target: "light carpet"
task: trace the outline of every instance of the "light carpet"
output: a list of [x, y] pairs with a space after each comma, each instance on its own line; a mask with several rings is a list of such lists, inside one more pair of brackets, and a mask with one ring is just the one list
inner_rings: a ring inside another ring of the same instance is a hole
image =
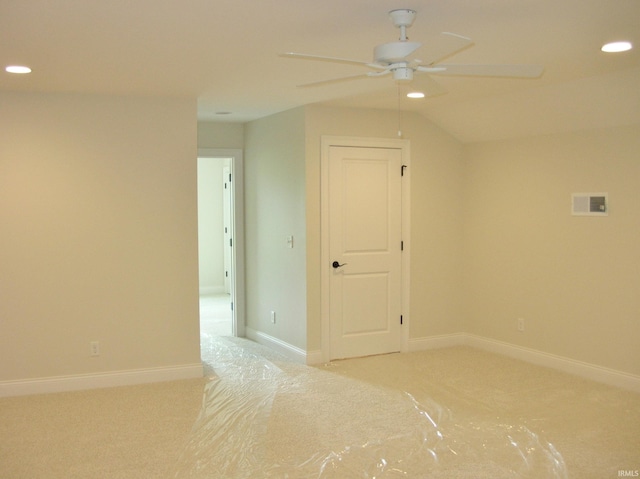
[[241, 338], [205, 338], [204, 358], [211, 378], [116, 388], [0, 399], [0, 477], [9, 479], [108, 478], [322, 478], [528, 478], [535, 479], [632, 477], [640, 468], [640, 395], [541, 367], [465, 347], [339, 361], [315, 368], [296, 364], [261, 346]]
[[346, 360], [315, 368], [294, 364], [257, 344], [234, 338], [217, 338], [212, 345], [212, 367], [217, 376], [207, 385], [203, 409], [173, 477], [181, 478], [446, 478], [523, 478], [538, 479], [571, 478], [613, 478], [640, 470], [640, 395], [519, 361], [465, 347]]
[[173, 468], [186, 442], [201, 405], [204, 378], [144, 385], [6, 398], [0, 399], [0, 477], [4, 479], [73, 479], [77, 478], [142, 479], [165, 478]]

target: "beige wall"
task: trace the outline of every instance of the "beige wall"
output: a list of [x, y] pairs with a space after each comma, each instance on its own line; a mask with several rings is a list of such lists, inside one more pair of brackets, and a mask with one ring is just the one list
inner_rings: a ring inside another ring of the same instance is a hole
[[198, 121], [197, 126], [197, 142], [199, 148], [240, 149], [244, 149], [244, 124], [238, 123], [229, 123], [206, 121]]
[[[636, 341], [640, 337], [638, 273], [640, 262], [638, 204], [640, 133], [638, 126], [463, 145], [422, 117], [405, 112], [402, 121], [403, 137], [411, 141], [411, 313], [410, 338], [417, 339], [463, 332], [638, 375], [640, 359]], [[247, 124], [247, 149], [251, 149], [247, 198], [252, 199], [246, 227], [254, 233], [247, 269], [252, 269], [250, 326], [311, 352], [321, 350], [320, 291], [320, 143], [321, 135], [397, 138], [398, 117], [390, 112], [309, 106]], [[267, 272], [288, 256], [283, 251], [282, 227], [270, 224], [275, 211], [287, 212], [291, 230], [306, 228], [306, 259], [297, 256], [287, 281]], [[570, 216], [571, 192], [609, 192], [611, 211], [606, 219]], [[290, 303], [297, 316], [276, 327], [268, 323], [268, 313], [275, 302]], [[294, 279], [307, 283], [306, 290], [283, 288]], [[305, 211], [294, 210], [284, 196], [294, 195]], [[268, 178], [275, 171], [289, 171], [288, 180]], [[525, 332], [516, 331], [516, 319], [525, 318]], [[297, 160], [304, 157], [304, 172]], [[306, 341], [301, 337], [306, 326]]]
[[[196, 125], [194, 101], [151, 98], [3, 93], [0, 123], [0, 350], [0, 381], [194, 364], [199, 362], [196, 177], [197, 148], [245, 148], [247, 326], [310, 352], [320, 350], [320, 139], [322, 135], [397, 138], [398, 117], [390, 112], [308, 106], [242, 125], [207, 122]], [[411, 141], [411, 339], [464, 332], [640, 375], [638, 267], [640, 263], [639, 178], [640, 126], [463, 145], [422, 117], [406, 112], [402, 119], [403, 136]], [[608, 191], [611, 215], [601, 218], [570, 216], [570, 194]], [[101, 357], [89, 358], [89, 341], [101, 341]], [[515, 331], [517, 317], [525, 318], [525, 332]], [[294, 236], [294, 249], [287, 248], [288, 235]], [[276, 325], [269, 322], [272, 309], [277, 315]]]
[[[304, 108], [299, 108], [245, 124], [245, 148], [244, 155], [245, 177], [245, 243], [246, 265], [246, 326], [252, 330], [262, 332], [302, 349], [306, 349], [306, 266], [305, 191]], [[294, 248], [287, 248], [287, 236], [294, 236]], [[271, 324], [270, 311], [276, 311], [276, 324]]]
[[[250, 122], [245, 127], [245, 166], [247, 285], [247, 326], [311, 352], [321, 350], [320, 281], [320, 146], [322, 135], [380, 138], [398, 138], [398, 116], [392, 112], [382, 111], [308, 106]], [[417, 338], [461, 332], [463, 328], [463, 314], [460, 296], [462, 245], [462, 147], [456, 140], [419, 115], [406, 113], [402, 117], [403, 137], [411, 141], [411, 309], [410, 338]], [[285, 237], [295, 233], [295, 250], [286, 250]], [[215, 136], [220, 137], [227, 127], [217, 122], [199, 128], [222, 129]], [[278, 317], [275, 326], [269, 322], [270, 310], [276, 310]], [[217, 147], [232, 147], [223, 143]]]
[[[196, 186], [196, 103], [192, 100], [80, 95], [0, 93], [0, 337], [0, 381], [194, 364], [199, 362]], [[100, 341], [101, 356], [89, 358], [89, 342]]]
[[[465, 146], [465, 254], [464, 265], [466, 284], [460, 299], [465, 303], [467, 331], [486, 337], [634, 374], [640, 374], [640, 316], [640, 160], [640, 125], [606, 130], [595, 130], [506, 141], [472, 144]], [[610, 212], [609, 217], [579, 217], [570, 215], [570, 194], [583, 192], [609, 192]], [[517, 317], [525, 318], [525, 332], [516, 331]]]

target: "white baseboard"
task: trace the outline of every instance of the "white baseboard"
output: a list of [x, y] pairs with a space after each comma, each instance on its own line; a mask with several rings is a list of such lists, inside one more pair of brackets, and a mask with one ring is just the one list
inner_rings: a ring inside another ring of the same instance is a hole
[[[635, 375], [576, 360], [475, 335], [464, 333], [451, 334], [409, 339], [407, 348], [408, 352], [459, 346], [468, 346], [520, 360], [537, 365], [562, 371], [594, 381], [629, 390], [640, 392], [640, 376]], [[305, 351], [267, 334], [247, 328], [246, 333], [248, 338], [279, 352], [294, 361], [303, 364], [319, 364], [323, 362], [322, 351]]]
[[203, 367], [201, 363], [176, 366], [131, 370], [101, 373], [50, 377], [24, 380], [4, 381], [0, 382], [0, 397], [18, 396], [82, 390], [109, 387], [123, 386], [177, 380], [199, 378], [203, 377]]
[[598, 382], [634, 391], [640, 393], [640, 376], [635, 375], [597, 365], [552, 354], [474, 335], [467, 335], [467, 345], [528, 362], [534, 364], [558, 370]]
[[307, 360], [308, 355], [306, 351], [265, 333], [246, 327], [245, 329], [246, 337], [251, 340], [268, 347], [282, 354], [289, 359], [297, 363], [303, 364], [307, 364], [308, 358]]
[[465, 345], [542, 366], [562, 371], [594, 381], [629, 390], [640, 392], [640, 376], [635, 375], [588, 363], [548, 353], [541, 351], [471, 334], [459, 333], [447, 335], [410, 339], [408, 348], [410, 352], [430, 349]]

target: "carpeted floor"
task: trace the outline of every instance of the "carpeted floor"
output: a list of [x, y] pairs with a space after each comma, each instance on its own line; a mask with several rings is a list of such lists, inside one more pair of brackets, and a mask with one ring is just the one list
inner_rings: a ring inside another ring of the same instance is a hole
[[[204, 385], [207, 379], [180, 381], [137, 386], [0, 399], [0, 479], [30, 479], [115, 478], [130, 479], [165, 478], [174, 467], [201, 408]], [[232, 330], [229, 294], [202, 296], [200, 302], [204, 367], [207, 377], [214, 374], [209, 358], [211, 343], [217, 335], [230, 335]]]
[[203, 410], [173, 476], [180, 478], [397, 478], [597, 478], [620, 477], [621, 473], [640, 470], [640, 395], [504, 357], [464, 347], [345, 360], [314, 368], [294, 364], [254, 343], [236, 338], [216, 338], [210, 349], [212, 366], [217, 376], [207, 385]]
[[100, 478], [119, 479], [164, 478], [174, 466], [188, 438], [201, 406], [205, 379], [190, 380], [62, 393], [4, 398], [0, 399], [0, 477], [4, 479], [87, 479]]
[[520, 478], [541, 479], [564, 478], [614, 478], [640, 470], [640, 394], [595, 383], [566, 374], [465, 347], [346, 360], [314, 368], [296, 364], [254, 343], [238, 338], [213, 336], [204, 339], [203, 357], [209, 364], [210, 378], [118, 388], [0, 399], [0, 477], [9, 479], [108, 478], [337, 478]]
[[200, 309], [200, 326], [202, 335], [223, 336], [233, 336], [231, 301], [229, 294], [212, 294], [210, 295], [201, 295], [199, 303]]

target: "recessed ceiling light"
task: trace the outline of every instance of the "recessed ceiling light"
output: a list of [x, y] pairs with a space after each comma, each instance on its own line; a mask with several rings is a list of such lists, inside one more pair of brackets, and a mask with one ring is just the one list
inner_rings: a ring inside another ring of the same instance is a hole
[[30, 67], [24, 66], [14, 65], [10, 65], [5, 68], [5, 71], [10, 73], [23, 74], [30, 73], [31, 71]]
[[627, 51], [632, 49], [632, 44], [627, 41], [620, 41], [608, 43], [602, 46], [601, 49], [604, 52], [610, 53], [621, 52]]
[[417, 99], [426, 97], [424, 96], [426, 95], [422, 92], [419, 92], [415, 91], [417, 92], [411, 92], [407, 94], [407, 97]]

